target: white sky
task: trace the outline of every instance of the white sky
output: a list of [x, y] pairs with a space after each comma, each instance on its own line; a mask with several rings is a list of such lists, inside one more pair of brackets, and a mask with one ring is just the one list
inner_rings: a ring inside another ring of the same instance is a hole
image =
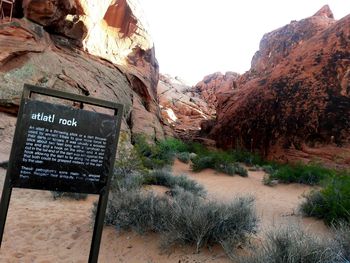
[[192, 84], [196, 84], [206, 75], [219, 71], [223, 72], [232, 71], [243, 73], [250, 68], [251, 58], [258, 49], [260, 40], [264, 34], [287, 24], [292, 20], [299, 20], [315, 14], [325, 3], [329, 5], [336, 19], [339, 19], [350, 13], [350, 0], [311, 0], [218, 0], [139, 0], [149, 25], [149, 29], [155, 44], [156, 56], [160, 65], [160, 72], [169, 74], [173, 76], [178, 76]]

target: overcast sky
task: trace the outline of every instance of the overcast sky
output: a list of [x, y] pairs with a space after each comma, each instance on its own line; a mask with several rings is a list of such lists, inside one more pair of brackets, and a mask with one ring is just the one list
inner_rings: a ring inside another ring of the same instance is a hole
[[160, 72], [178, 76], [192, 84], [199, 82], [204, 76], [219, 71], [223, 72], [232, 71], [243, 73], [249, 69], [252, 56], [258, 49], [260, 40], [264, 34], [287, 24], [292, 20], [299, 20], [315, 14], [323, 5], [328, 4], [332, 10], [337, 20], [350, 13], [350, 0], [296, 0], [289, 1], [279, 0], [210, 0], [138, 0], [144, 12], [156, 49], [156, 56], [160, 65]]

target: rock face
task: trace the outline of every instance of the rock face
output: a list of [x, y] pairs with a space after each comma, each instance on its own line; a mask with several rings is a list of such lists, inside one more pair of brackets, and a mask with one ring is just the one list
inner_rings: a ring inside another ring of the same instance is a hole
[[[161, 123], [160, 111], [156, 98], [156, 90], [158, 79], [158, 65], [154, 55], [153, 45], [146, 31], [136, 16], [136, 6], [129, 1], [117, 1], [51, 0], [47, 1], [33, 0], [25, 0], [23, 4], [23, 12], [26, 17], [34, 22], [25, 19], [14, 19], [11, 23], [4, 21], [0, 25], [0, 119], [0, 139], [1, 151], [10, 147], [2, 146], [9, 143], [8, 136], [12, 136], [16, 116], [23, 85], [25, 83], [96, 97], [124, 104], [125, 108], [122, 129], [127, 134], [145, 133], [150, 139], [164, 139], [164, 133]], [[119, 15], [124, 18], [114, 20], [115, 14]]]
[[72, 39], [76, 40], [75, 44], [81, 44], [88, 53], [108, 60], [124, 68], [132, 74], [131, 82], [141, 82], [145, 85], [143, 92], [151, 96], [155, 97], [156, 90], [158, 79], [158, 64], [155, 57], [153, 43], [147, 31], [142, 13], [135, 1], [129, 0], [105, 0], [99, 1], [77, 0], [23, 0], [23, 8], [25, 17], [43, 26], [50, 32], [60, 34]]
[[341, 163], [350, 164], [350, 27], [350, 15], [338, 21], [334, 20], [331, 12], [326, 5], [313, 16], [299, 21], [294, 21], [283, 27], [264, 35], [260, 43], [260, 50], [253, 56], [251, 69], [236, 80], [237, 88], [229, 91], [219, 97], [217, 109], [217, 119], [214, 127], [210, 132], [211, 137], [216, 139], [218, 146], [226, 148], [235, 147], [253, 148], [271, 158], [283, 160], [298, 159], [311, 159], [316, 157], [327, 162], [332, 162], [336, 159]]
[[240, 75], [234, 72], [227, 72], [224, 74], [217, 72], [204, 77], [202, 81], [196, 84], [192, 91], [198, 94], [203, 100], [207, 102], [208, 106], [211, 110], [215, 112], [218, 105], [218, 100], [217, 96], [221, 96], [227, 92], [232, 92], [237, 86], [236, 81]]
[[166, 123], [174, 132], [180, 138], [187, 140], [189, 139], [194, 140], [198, 140], [199, 133], [201, 128], [201, 122], [212, 119], [215, 111], [211, 110], [207, 102], [202, 98], [200, 93], [196, 92], [197, 89], [190, 87], [178, 78], [174, 78], [168, 75], [160, 75], [160, 79], [158, 85], [158, 98], [163, 118]]

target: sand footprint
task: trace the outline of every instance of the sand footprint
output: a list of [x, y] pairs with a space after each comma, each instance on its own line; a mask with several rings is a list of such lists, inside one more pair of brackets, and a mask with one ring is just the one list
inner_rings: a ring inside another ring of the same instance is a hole
[[76, 232], [72, 234], [71, 237], [74, 241], [75, 240], [77, 239], [81, 236], [81, 232], [82, 232], [80, 227], [77, 227], [75, 231]]
[[65, 247], [68, 249], [70, 249], [76, 244], [73, 242], [71, 243], [67, 246]]

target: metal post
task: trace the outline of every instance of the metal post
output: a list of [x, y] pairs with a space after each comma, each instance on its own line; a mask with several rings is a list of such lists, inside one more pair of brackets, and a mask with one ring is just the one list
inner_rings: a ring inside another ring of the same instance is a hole
[[12, 192], [12, 188], [10, 184], [10, 176], [8, 171], [7, 173], [4, 184], [3, 189], [0, 205], [0, 247], [1, 247], [4, 230], [10, 201], [11, 194]]
[[108, 192], [105, 192], [99, 196], [99, 198], [96, 215], [93, 234], [92, 239], [89, 257], [89, 263], [96, 263], [98, 262], [98, 258], [103, 227], [104, 225], [104, 221], [105, 213], [107, 205], [108, 197]]
[[115, 149], [112, 153], [111, 161], [113, 160], [110, 164], [110, 171], [108, 177], [106, 186], [102, 190], [99, 196], [99, 198], [96, 215], [92, 240], [89, 257], [89, 263], [98, 263], [98, 257], [99, 253], [100, 245], [104, 223], [105, 214], [107, 206], [109, 191], [111, 183], [111, 179], [113, 174], [114, 162], [116, 155], [116, 150], [118, 146], [118, 140], [120, 131], [121, 123], [121, 118], [123, 111], [123, 105], [119, 108], [115, 108], [114, 113], [115, 116], [118, 116], [117, 127], [117, 132], [116, 136], [117, 140], [115, 145]]
[[[13, 186], [11, 182], [11, 177], [10, 172], [13, 165], [13, 161], [15, 157], [15, 152], [14, 150], [15, 146], [13, 142], [12, 143], [9, 162], [8, 164], [7, 171], [3, 187], [2, 195], [0, 203], [0, 248], [1, 246], [2, 241], [8, 210]], [[29, 91], [25, 88], [22, 94], [21, 101], [18, 114], [20, 117], [23, 113], [23, 109], [22, 106], [24, 98], [29, 96]], [[16, 126], [14, 137], [15, 138], [17, 137], [19, 132], [20, 121], [17, 117]]]

